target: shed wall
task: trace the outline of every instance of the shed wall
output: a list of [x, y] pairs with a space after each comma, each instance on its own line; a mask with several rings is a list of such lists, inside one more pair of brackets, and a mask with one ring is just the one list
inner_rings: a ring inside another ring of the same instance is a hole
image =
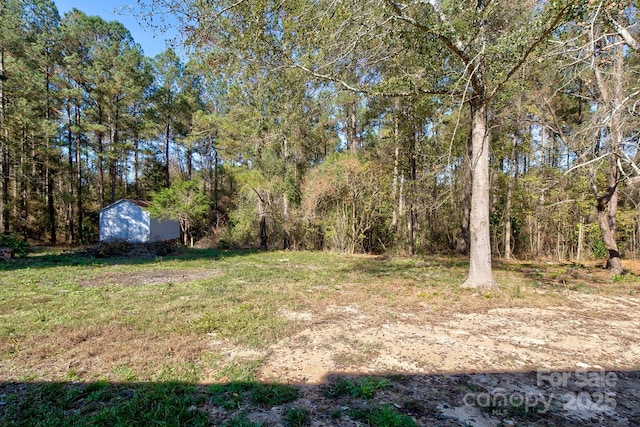
[[140, 207], [128, 201], [123, 200], [105, 208], [100, 213], [100, 241], [108, 242], [111, 241], [123, 241], [135, 243], [142, 243], [149, 242], [150, 230], [150, 216], [149, 212], [145, 211]]
[[160, 221], [154, 218], [150, 218], [150, 227], [149, 242], [156, 242], [176, 239], [180, 239], [180, 226], [179, 222], [171, 220], [166, 220]]

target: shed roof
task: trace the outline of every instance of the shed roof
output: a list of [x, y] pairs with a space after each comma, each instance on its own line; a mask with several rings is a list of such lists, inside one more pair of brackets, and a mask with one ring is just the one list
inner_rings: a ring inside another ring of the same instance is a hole
[[124, 202], [129, 202], [134, 204], [140, 207], [145, 209], [152, 205], [152, 202], [143, 200], [135, 199], [121, 199], [109, 205], [108, 205], [101, 209], [102, 210], [108, 209], [114, 206]]

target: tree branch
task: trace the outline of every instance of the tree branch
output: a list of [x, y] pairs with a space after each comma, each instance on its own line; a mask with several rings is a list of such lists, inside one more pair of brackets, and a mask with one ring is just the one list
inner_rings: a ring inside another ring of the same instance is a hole
[[557, 12], [545, 30], [531, 43], [529, 45], [527, 49], [517, 62], [509, 71], [502, 80], [496, 85], [487, 99], [490, 101], [502, 88], [511, 78], [526, 62], [528, 58], [549, 36], [557, 27], [562, 20], [562, 19], [572, 6], [572, 2], [567, 2], [567, 5]]
[[[403, 10], [394, 0], [386, 0], [388, 5], [393, 9], [397, 18], [413, 26], [422, 32], [433, 36], [439, 39], [449, 51], [461, 59], [464, 64], [468, 65], [471, 61], [467, 54], [461, 49], [449, 38], [436, 31], [433, 31], [431, 27], [412, 18], [404, 14]], [[440, 23], [444, 25], [445, 22], [440, 15], [438, 19]], [[429, 3], [434, 10], [435, 8], [432, 3]]]
[[633, 36], [629, 31], [614, 19], [611, 15], [607, 9], [605, 12], [607, 18], [614, 28], [623, 39], [628, 46], [637, 52], [640, 52], [640, 44]]

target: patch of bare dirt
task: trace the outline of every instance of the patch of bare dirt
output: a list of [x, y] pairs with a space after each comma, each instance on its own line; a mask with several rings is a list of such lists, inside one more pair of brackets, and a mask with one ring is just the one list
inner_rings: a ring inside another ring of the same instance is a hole
[[162, 270], [134, 272], [122, 272], [101, 274], [100, 276], [89, 278], [79, 281], [80, 286], [89, 287], [116, 286], [149, 285], [159, 285], [169, 283], [187, 283], [214, 277], [220, 274], [219, 270], [209, 268], [207, 269], [192, 269], [170, 270]]
[[[611, 297], [567, 292], [570, 304], [540, 308], [496, 308], [480, 313], [444, 313], [440, 314], [413, 312], [390, 319], [354, 304], [327, 306], [324, 313], [282, 312], [282, 316], [306, 322], [307, 327], [300, 332], [270, 347], [260, 373], [262, 380], [309, 385], [309, 394], [335, 377], [363, 376], [400, 376], [402, 380], [378, 398], [380, 403], [391, 403], [409, 413], [422, 425], [434, 425], [435, 419], [442, 422], [436, 425], [488, 426], [505, 425], [582, 425], [633, 426], [640, 422], [640, 341], [638, 334], [640, 324], [639, 299], [631, 297]], [[317, 403], [323, 401], [322, 396], [306, 397]]]

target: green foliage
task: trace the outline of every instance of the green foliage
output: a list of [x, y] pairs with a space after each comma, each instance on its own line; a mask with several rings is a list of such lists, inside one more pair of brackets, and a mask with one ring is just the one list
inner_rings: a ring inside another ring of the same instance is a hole
[[309, 410], [305, 408], [288, 408], [285, 415], [284, 423], [286, 427], [302, 427], [310, 425], [311, 421]]
[[215, 384], [208, 387], [208, 392], [211, 394], [210, 401], [214, 405], [222, 407], [227, 410], [231, 410], [238, 409], [246, 397], [248, 392], [254, 387], [254, 384], [242, 382], [233, 382], [226, 384]]
[[278, 315], [274, 307], [266, 302], [258, 304], [251, 302], [235, 302], [223, 311], [206, 312], [190, 322], [190, 329], [196, 332], [215, 333], [231, 339], [235, 342], [256, 347], [264, 345], [266, 339], [276, 340], [283, 330], [287, 329], [289, 322], [285, 319]]
[[225, 427], [261, 427], [262, 425], [261, 423], [253, 422], [248, 420], [244, 414], [239, 414], [230, 420], [226, 421], [223, 425]]
[[72, 384], [50, 383], [39, 385], [28, 385], [27, 390], [17, 394], [9, 394], [6, 399], [3, 416], [4, 425], [13, 426], [41, 425], [46, 426], [108, 425], [126, 425], [209, 426], [208, 416], [194, 407], [196, 400], [193, 387], [188, 385], [167, 383], [161, 384], [135, 385], [120, 387], [99, 382], [92, 384]]
[[379, 406], [373, 406], [363, 409], [354, 409], [347, 412], [352, 419], [362, 422], [371, 427], [414, 427], [417, 425], [411, 417], [400, 413], [390, 405], [383, 405]]
[[288, 385], [275, 383], [277, 384], [256, 384], [251, 391], [251, 397], [252, 401], [260, 405], [269, 406], [277, 406], [294, 401], [298, 398], [299, 390], [295, 387]]
[[192, 238], [197, 237], [201, 232], [204, 222], [210, 210], [210, 202], [207, 197], [201, 189], [199, 181], [194, 180], [189, 181], [178, 181], [173, 183], [170, 188], [166, 188], [154, 193], [152, 198], [153, 202], [149, 209], [152, 216], [162, 219], [171, 219], [180, 221], [181, 227], [185, 235], [185, 243], [187, 236]]
[[381, 204], [383, 182], [375, 176], [374, 164], [351, 154], [337, 154], [331, 156], [322, 164], [311, 171], [303, 187], [303, 208], [310, 224], [319, 228], [328, 249], [351, 253], [374, 249], [380, 242], [381, 235], [377, 234], [378, 227], [385, 228], [388, 220]]
[[597, 223], [590, 223], [585, 228], [585, 239], [587, 243], [591, 249], [592, 256], [597, 259], [608, 258], [608, 252], [600, 231], [600, 229]]
[[14, 250], [14, 251], [17, 256], [24, 257], [32, 250], [30, 245], [24, 240], [18, 237], [16, 233], [8, 233], [0, 235], [0, 247], [8, 247]]
[[335, 399], [337, 398], [349, 396], [355, 398], [371, 399], [377, 391], [389, 388], [391, 385], [388, 380], [383, 378], [365, 377], [354, 379], [355, 380], [344, 379], [340, 379], [330, 384], [323, 387], [323, 394], [327, 397]]

